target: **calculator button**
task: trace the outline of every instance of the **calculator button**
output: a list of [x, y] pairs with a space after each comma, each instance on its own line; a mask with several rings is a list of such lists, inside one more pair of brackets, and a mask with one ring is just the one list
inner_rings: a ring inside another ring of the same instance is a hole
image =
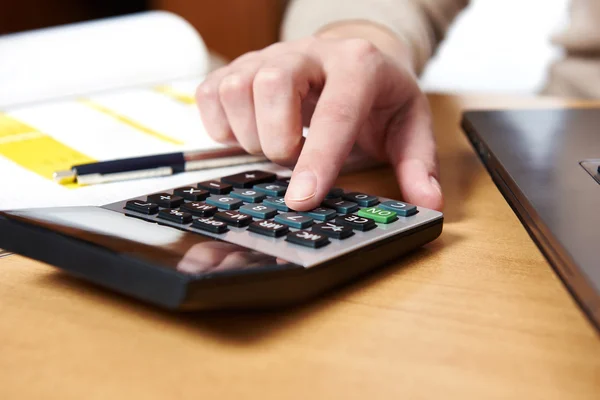
[[326, 222], [321, 224], [316, 224], [311, 228], [312, 232], [316, 233], [323, 234], [331, 238], [338, 239], [344, 239], [353, 235], [354, 235], [353, 229], [348, 226], [338, 224], [330, 222]]
[[214, 233], [223, 233], [228, 230], [226, 222], [216, 220], [211, 217], [206, 217], [204, 218], [195, 219], [192, 224], [192, 227]]
[[357, 192], [351, 192], [343, 195], [343, 198], [349, 201], [357, 203], [361, 206], [366, 207], [372, 206], [379, 203], [378, 197]]
[[176, 195], [172, 195], [167, 193], [159, 193], [151, 195], [147, 196], [147, 201], [156, 204], [161, 207], [168, 208], [177, 208], [183, 203], [184, 199], [181, 197]]
[[194, 187], [182, 187], [174, 190], [174, 194], [178, 195], [182, 197], [187, 200], [194, 201], [201, 201], [205, 199], [209, 196], [209, 192], [207, 190], [201, 189]]
[[290, 212], [275, 216], [274, 221], [285, 224], [293, 228], [302, 229], [306, 228], [313, 224], [313, 218], [308, 217], [294, 212]]
[[329, 239], [326, 235], [312, 232], [305, 230], [299, 230], [301, 231], [291, 232], [287, 234], [286, 241], [297, 244], [309, 247], [316, 248], [322, 247], [330, 243]]
[[367, 231], [372, 229], [376, 227], [375, 223], [372, 219], [361, 217], [357, 215], [347, 215], [341, 216], [336, 218], [335, 222], [338, 224], [348, 226], [356, 230], [363, 231]]
[[239, 227], [244, 227], [248, 225], [253, 221], [251, 216], [239, 213], [238, 211], [222, 211], [224, 212], [219, 212], [215, 214], [214, 218], [217, 220], [223, 221], [232, 226]]
[[212, 196], [206, 199], [206, 203], [217, 207], [222, 209], [231, 210], [239, 209], [238, 208], [243, 205], [242, 200], [229, 196]]
[[281, 186], [288, 187], [290, 183], [291, 179], [291, 177], [277, 177], [277, 178], [273, 183]]
[[263, 201], [263, 204], [273, 207], [280, 211], [286, 212], [290, 211], [290, 209], [285, 203], [284, 197], [271, 197], [273, 198], [268, 198]]
[[320, 207], [309, 211], [300, 213], [301, 214], [315, 219], [321, 221], [326, 221], [334, 218], [337, 214], [335, 210], [328, 208]]
[[162, 219], [181, 224], [187, 224], [192, 222], [192, 214], [183, 211], [172, 209], [164, 209], [159, 212], [158, 218]]
[[209, 217], [214, 215], [218, 211], [217, 207], [207, 204], [203, 202], [190, 202], [184, 204], [180, 206], [180, 210], [185, 211], [190, 213], [194, 216], [205, 217]]
[[203, 189], [208, 190], [212, 194], [227, 194], [233, 189], [231, 185], [224, 183], [216, 181], [206, 181], [197, 184], [197, 187]]
[[357, 215], [363, 217], [371, 219], [378, 223], [387, 224], [397, 220], [396, 212], [375, 207], [371, 207], [369, 208], [365, 208], [358, 211]]
[[126, 202], [125, 209], [145, 214], [150, 215], [156, 214], [159, 210], [159, 206], [153, 203], [140, 200], [131, 200]]
[[326, 199], [332, 199], [341, 198], [344, 194], [344, 193], [343, 189], [339, 188], [333, 188], [332, 187], [326, 196]]
[[221, 182], [231, 185], [236, 188], [252, 188], [256, 184], [275, 181], [276, 175], [272, 173], [258, 170], [254, 170], [228, 176], [221, 178]]
[[338, 213], [347, 214], [351, 213], [355, 211], [359, 208], [357, 203], [352, 202], [348, 201], [339, 199], [327, 199], [323, 202], [323, 206], [335, 209]]
[[386, 201], [381, 203], [378, 207], [384, 209], [396, 212], [398, 215], [406, 217], [413, 215], [417, 213], [417, 207], [411, 204], [406, 203], [398, 201]]
[[254, 189], [263, 193], [270, 196], [284, 196], [287, 189], [287, 186], [284, 186], [273, 183], [263, 183], [259, 184], [253, 186]]
[[271, 221], [264, 220], [266, 221], [256, 221], [251, 223], [248, 228], [248, 231], [272, 237], [279, 237], [284, 235], [289, 232], [289, 228], [285, 225]]
[[236, 198], [240, 199], [245, 202], [252, 203], [259, 203], [266, 198], [265, 194], [252, 189], [234, 189], [229, 195]]
[[263, 204], [247, 204], [239, 208], [240, 213], [246, 214], [259, 219], [269, 219], [273, 217], [277, 214], [277, 210], [275, 208], [267, 206]]

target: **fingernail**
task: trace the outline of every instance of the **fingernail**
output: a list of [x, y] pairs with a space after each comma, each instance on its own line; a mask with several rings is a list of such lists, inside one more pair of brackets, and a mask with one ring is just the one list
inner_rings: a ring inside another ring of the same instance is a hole
[[441, 197], [442, 194], [441, 186], [437, 179], [433, 176], [430, 176], [430, 183], [432, 185]]
[[290, 184], [290, 188], [288, 189], [286, 197], [292, 201], [304, 201], [309, 199], [315, 196], [316, 192], [317, 184], [317, 179], [315, 175], [312, 171], [306, 170], [293, 175]]

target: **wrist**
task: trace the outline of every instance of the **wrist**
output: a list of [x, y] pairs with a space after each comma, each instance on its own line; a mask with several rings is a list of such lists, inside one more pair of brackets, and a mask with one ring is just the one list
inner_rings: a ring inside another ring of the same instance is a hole
[[400, 37], [390, 29], [382, 25], [366, 20], [353, 20], [351, 21], [341, 21], [326, 25], [316, 32], [315, 36], [323, 38], [336, 39], [342, 39], [359, 38], [367, 40], [377, 47], [383, 53], [389, 57], [395, 62], [409, 69], [414, 72], [414, 56], [410, 45], [405, 39]]

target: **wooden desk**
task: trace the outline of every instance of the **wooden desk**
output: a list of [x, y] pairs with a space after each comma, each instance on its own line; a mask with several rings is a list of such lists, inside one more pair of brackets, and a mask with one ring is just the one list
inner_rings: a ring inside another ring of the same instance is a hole
[[[600, 339], [541, 255], [476, 158], [458, 128], [459, 113], [464, 107], [535, 106], [561, 106], [567, 103], [550, 99], [517, 99], [480, 96], [431, 96], [440, 147], [442, 183], [447, 199], [445, 231], [440, 239], [391, 267], [304, 306], [279, 312], [170, 314], [80, 282], [48, 267], [16, 256], [0, 259], [0, 399], [172, 399], [176, 398], [263, 399], [455, 399], [473, 398], [598, 399], [600, 395]], [[340, 178], [341, 185], [394, 198], [399, 195], [389, 170], [376, 170]]]

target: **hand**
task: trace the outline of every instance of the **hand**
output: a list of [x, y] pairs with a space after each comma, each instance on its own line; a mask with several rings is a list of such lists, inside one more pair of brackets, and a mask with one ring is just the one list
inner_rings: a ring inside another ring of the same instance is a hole
[[[394, 40], [394, 52], [386, 53], [369, 41], [361, 38], [339, 38], [332, 34], [275, 44], [261, 51], [245, 54], [225, 67], [211, 73], [198, 88], [197, 100], [202, 119], [210, 136], [219, 142], [241, 146], [251, 154], [263, 154], [277, 164], [295, 166], [285, 199], [288, 206], [301, 211], [317, 207], [334, 183], [346, 157], [355, 145], [372, 157], [388, 161], [393, 165], [404, 199], [411, 203], [435, 209], [442, 208], [442, 195], [438, 180], [437, 164], [428, 103], [419, 88], [407, 54], [407, 50], [399, 40]], [[302, 136], [303, 122], [310, 122], [310, 132], [306, 140]]]

